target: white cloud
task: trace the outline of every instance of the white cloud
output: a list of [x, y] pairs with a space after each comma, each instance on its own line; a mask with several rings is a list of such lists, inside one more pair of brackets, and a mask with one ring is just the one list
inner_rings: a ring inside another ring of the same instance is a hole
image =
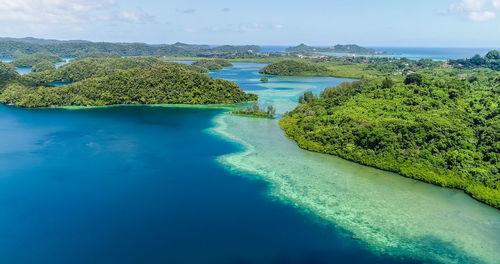
[[496, 18], [496, 13], [489, 11], [481, 11], [479, 12], [470, 12], [469, 15], [469, 19], [473, 21], [487, 21]]
[[127, 22], [138, 24], [146, 23], [147, 22], [154, 21], [154, 17], [142, 12], [141, 13], [130, 11], [123, 10], [120, 14], [122, 20], [126, 21]]
[[500, 0], [461, 0], [460, 2], [456, 3], [450, 5], [450, 11], [464, 15], [472, 21], [481, 22], [490, 20], [495, 19], [497, 15], [496, 10], [500, 10]]
[[261, 32], [273, 30], [278, 30], [283, 28], [284, 26], [281, 24], [257, 23], [259, 22], [251, 22], [247, 23], [233, 24], [228, 24], [221, 26], [216, 26], [206, 29], [213, 32], [237, 32], [241, 33], [254, 32]]
[[486, 0], [462, 0], [462, 1], [456, 4], [451, 4], [451, 9], [459, 11], [472, 12], [477, 12], [483, 10], [485, 6], [486, 2]]
[[0, 22], [22, 23], [38, 25], [55, 24], [81, 24], [102, 21], [110, 21], [121, 17], [123, 21], [127, 21], [132, 23], [136, 23], [145, 16], [126, 11], [121, 12], [115, 0], [0, 0]]

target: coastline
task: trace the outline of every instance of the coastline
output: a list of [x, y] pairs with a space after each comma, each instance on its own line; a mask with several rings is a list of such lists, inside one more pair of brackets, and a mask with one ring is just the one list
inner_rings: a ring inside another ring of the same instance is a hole
[[[496, 209], [475, 200], [461, 191], [441, 187], [404, 177], [400, 175], [359, 164], [334, 156], [312, 152], [299, 148], [295, 142], [286, 137], [280, 127], [277, 119], [255, 119], [221, 113], [214, 118], [215, 127], [208, 131], [242, 146], [242, 151], [218, 157], [217, 161], [229, 170], [256, 175], [270, 184], [269, 196], [295, 206], [319, 217], [353, 234], [353, 238], [363, 241], [373, 252], [404, 257], [407, 256], [424, 261], [479, 263], [494, 263], [500, 256], [496, 249], [500, 246], [500, 212]], [[300, 78], [288, 77], [276, 77], [269, 83], [262, 84], [255, 80], [256, 84], [268, 88], [256, 92], [262, 101], [277, 106], [278, 117], [298, 104], [292, 100], [305, 90], [320, 90], [326, 87], [316, 87], [324, 84], [310, 82], [304, 85]], [[290, 89], [279, 90], [285, 86]], [[307, 78], [302, 81], [313, 81]], [[442, 246], [435, 248], [436, 243]]]
[[[242, 151], [218, 157], [217, 161], [232, 171], [243, 172], [258, 176], [270, 184], [269, 196], [294, 205], [332, 223], [353, 234], [353, 238], [360, 239], [373, 251], [380, 254], [407, 256], [428, 261], [443, 258], [442, 262], [450, 262], [454, 259], [459, 259], [463, 262], [481, 262], [492, 263], [500, 256], [495, 249], [500, 243], [496, 234], [500, 234], [500, 213], [495, 209], [474, 200], [461, 192], [428, 184], [324, 154], [310, 152], [299, 148], [281, 133], [276, 120], [254, 119], [247, 119], [222, 113], [214, 118], [215, 127], [209, 131], [242, 146]], [[257, 138], [264, 128], [275, 135], [268, 135], [269, 139]], [[449, 245], [442, 248], [433, 248], [432, 244], [437, 241]], [[237, 131], [244, 131], [248, 133], [244, 138]], [[448, 259], [441, 256], [450, 255]]]

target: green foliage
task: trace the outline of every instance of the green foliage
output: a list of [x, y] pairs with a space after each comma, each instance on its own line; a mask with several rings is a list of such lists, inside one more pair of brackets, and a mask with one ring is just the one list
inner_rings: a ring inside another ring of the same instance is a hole
[[262, 74], [287, 76], [300, 75], [311, 73], [316, 74], [329, 71], [327, 67], [317, 64], [311, 63], [306, 61], [288, 60], [283, 61], [279, 62], [268, 65], [258, 72]]
[[408, 85], [410, 84], [421, 85], [423, 81], [423, 78], [421, 74], [415, 73], [414, 73], [407, 75], [407, 76], [404, 82], [404, 83]]
[[232, 111], [233, 114], [242, 115], [261, 117], [273, 118], [276, 112], [276, 110], [274, 106], [270, 105], [267, 106], [267, 110], [266, 108], [261, 108], [257, 102], [254, 102], [251, 106], [243, 107], [236, 110]]
[[391, 78], [387, 77], [386, 76], [382, 82], [382, 83], [381, 87], [385, 89], [392, 88], [394, 84], [393, 80]]
[[485, 58], [489, 60], [500, 60], [500, 51], [498, 50], [491, 50], [493, 51], [489, 51], [486, 55]]
[[304, 95], [299, 96], [299, 102], [302, 103], [308, 103], [312, 102], [318, 98], [310, 91], [308, 91], [303, 94]]
[[[253, 94], [246, 94], [235, 83], [220, 79], [213, 79], [207, 75], [189, 70], [184, 65], [173, 63], [166, 63], [156, 60], [133, 58], [135, 59], [86, 59], [70, 63], [67, 67], [63, 67], [52, 73], [45, 72], [29, 74], [18, 82], [11, 82], [0, 96], [0, 102], [26, 107], [69, 106], [73, 105], [90, 106], [96, 106], [120, 104], [222, 104], [237, 103], [257, 100], [257, 96]], [[34, 85], [38, 82], [54, 81], [53, 76], [66, 76], [75, 83], [60, 87], [49, 87]]]
[[83, 58], [85, 54], [95, 54], [90, 56], [95, 58], [97, 54], [114, 53], [124, 57], [133, 56], [193, 56], [206, 57], [241, 54], [253, 54], [259, 52], [260, 46], [224, 46], [212, 48], [208, 46], [177, 43], [170, 45], [151, 45], [140, 43], [111, 43], [101, 42], [97, 43], [85, 41], [69, 41], [65, 42], [61, 41], [48, 42], [34, 41], [6, 40], [8, 41], [0, 41], [0, 57], [16, 57], [16, 53], [32, 54], [41, 52], [48, 53], [52, 53], [62, 57], [76, 57]]
[[36, 72], [51, 71], [55, 71], [56, 69], [56, 68], [55, 64], [49, 61], [42, 61], [36, 64], [32, 67], [32, 72]]
[[121, 58], [121, 55], [115, 52], [92, 52], [88, 53], [83, 53], [77, 57], [78, 59], [91, 58]]
[[15, 67], [31, 67], [41, 62], [47, 61], [53, 63], [60, 62], [64, 61], [58, 56], [53, 54], [47, 53], [36, 53], [34, 54], [22, 54], [18, 56], [17, 57], [12, 63]]
[[254, 45], [236, 46], [225, 45], [223, 46], [216, 47], [211, 50], [215, 52], [216, 53], [255, 53], [259, 52], [261, 48], [258, 46]]
[[448, 62], [455, 67], [468, 69], [481, 67], [485, 67], [493, 70], [500, 71], [500, 50], [492, 50], [487, 53], [484, 58], [479, 55], [476, 55], [469, 59], [452, 60]]
[[362, 47], [357, 45], [352, 44], [346, 45], [336, 45], [332, 47], [326, 48], [312, 47], [304, 44], [301, 44], [295, 47], [286, 48], [286, 52], [295, 53], [307, 53], [305, 54], [320, 52], [340, 53], [363, 54], [367, 55], [378, 54], [374, 49]]
[[20, 77], [15, 68], [11, 65], [0, 61], [0, 94], [4, 88], [4, 86], [10, 82], [19, 78]]
[[224, 68], [225, 67], [232, 67], [233, 65], [232, 63], [226, 60], [220, 59], [205, 59], [201, 60], [198, 60], [191, 65], [203, 68], [205, 68], [211, 71], [216, 70], [220, 70]]
[[429, 75], [420, 82], [418, 77], [409, 75], [412, 81], [394, 81], [392, 86], [385, 84], [387, 79], [366, 79], [325, 89], [319, 99], [309, 95], [304, 95], [300, 105], [281, 119], [280, 124], [288, 136], [298, 142], [300, 147], [310, 150], [335, 155], [367, 165], [399, 173], [405, 176], [435, 184], [464, 190], [475, 198], [500, 209], [500, 110], [499, 106], [500, 100], [499, 84], [495, 82], [496, 73], [487, 74], [467, 72], [477, 78], [472, 82], [464, 78], [436, 75]]

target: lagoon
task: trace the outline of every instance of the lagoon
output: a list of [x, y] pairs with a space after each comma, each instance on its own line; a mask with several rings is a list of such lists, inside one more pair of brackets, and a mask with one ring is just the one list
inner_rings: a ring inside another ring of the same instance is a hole
[[[500, 258], [500, 211], [475, 201], [461, 192], [441, 188], [329, 156], [302, 150], [284, 136], [276, 120], [251, 118], [229, 115], [224, 109], [195, 107], [129, 106], [92, 108], [27, 110], [14, 107], [0, 106], [0, 140], [0, 262], [5, 263], [177, 263], [394, 263], [398, 262], [493, 263]], [[259, 94], [262, 104], [271, 103], [276, 106], [279, 116], [296, 106], [298, 96], [308, 89], [316, 93], [327, 87], [351, 80], [326, 77], [271, 77], [268, 83], [262, 83], [258, 71], [264, 64], [235, 63], [235, 67], [213, 72], [209, 75], [236, 81], [244, 90]]]

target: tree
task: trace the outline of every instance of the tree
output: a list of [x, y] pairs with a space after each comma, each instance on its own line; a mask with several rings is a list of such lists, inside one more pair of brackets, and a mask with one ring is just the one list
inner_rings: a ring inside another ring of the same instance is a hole
[[49, 61], [42, 61], [36, 64], [32, 67], [32, 72], [36, 72], [51, 71], [55, 71], [56, 69], [55, 64]]
[[500, 60], [500, 50], [493, 50], [491, 51], [490, 51], [486, 54], [485, 58], [491, 60]]
[[310, 91], [308, 91], [299, 97], [299, 102], [302, 103], [308, 103], [313, 101], [317, 99], [317, 97]]
[[422, 84], [423, 78], [421, 74], [413, 73], [408, 75], [407, 76], [404, 82], [406, 85], [411, 84], [421, 85]]
[[19, 77], [19, 75], [16, 71], [16, 70], [12, 65], [2, 62], [0, 62], [0, 90], [2, 89], [5, 84]]
[[394, 84], [393, 80], [391, 78], [387, 77], [385, 77], [385, 78], [382, 82], [382, 88], [386, 89], [388, 88], [392, 88], [392, 87]]
[[274, 116], [276, 112], [276, 110], [274, 106], [270, 105], [268, 105], [267, 110], [267, 114], [270, 115]]

